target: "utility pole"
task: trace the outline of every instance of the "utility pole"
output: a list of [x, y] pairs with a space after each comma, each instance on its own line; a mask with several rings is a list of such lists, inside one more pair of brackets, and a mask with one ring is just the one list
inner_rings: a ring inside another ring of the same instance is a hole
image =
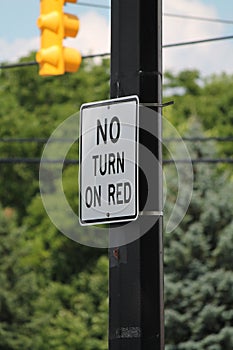
[[[149, 160], [145, 159], [139, 150], [139, 164], [143, 160], [147, 173], [139, 175], [139, 211], [141, 211], [140, 219], [135, 222], [135, 227], [139, 234], [139, 238], [133, 242], [124, 246], [110, 248], [109, 301], [109, 350], [164, 350], [163, 287], [163, 254], [162, 231], [162, 190], [161, 171], [157, 165], [148, 164]], [[162, 0], [111, 0], [111, 22], [112, 27], [111, 38], [112, 42], [111, 53], [111, 98], [134, 95], [138, 95], [140, 103], [139, 128], [139, 140], [157, 159], [160, 164], [162, 163], [161, 145], [161, 114], [162, 92]], [[146, 178], [150, 171], [154, 177], [154, 188], [149, 188], [153, 199], [145, 209], [144, 206], [148, 191]], [[110, 225], [110, 242], [117, 241], [117, 235], [124, 235], [124, 225]], [[156, 219], [150, 229], [142, 237], [140, 233], [150, 219]], [[144, 130], [144, 123], [149, 123], [149, 130], [155, 130], [154, 137]], [[145, 121], [143, 110], [149, 107], [151, 111], [149, 118]]]

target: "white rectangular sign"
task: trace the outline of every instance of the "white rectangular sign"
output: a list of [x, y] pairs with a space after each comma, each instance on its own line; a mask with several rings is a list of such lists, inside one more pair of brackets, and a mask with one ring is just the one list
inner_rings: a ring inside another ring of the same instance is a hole
[[134, 220], [138, 217], [138, 131], [139, 101], [137, 95], [127, 97], [92, 103], [82, 105], [81, 110], [80, 141], [80, 196], [79, 200], [80, 214], [80, 224], [85, 225], [103, 223], [110, 223]]

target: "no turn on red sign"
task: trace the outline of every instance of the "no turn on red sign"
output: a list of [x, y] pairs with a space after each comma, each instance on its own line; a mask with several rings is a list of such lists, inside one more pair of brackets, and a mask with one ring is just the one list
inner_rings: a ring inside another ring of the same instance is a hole
[[80, 142], [80, 165], [79, 172], [80, 194], [80, 224], [85, 225], [104, 223], [113, 223], [134, 220], [138, 217], [138, 133], [139, 101], [136, 95], [127, 97], [92, 103], [82, 105], [81, 109]]

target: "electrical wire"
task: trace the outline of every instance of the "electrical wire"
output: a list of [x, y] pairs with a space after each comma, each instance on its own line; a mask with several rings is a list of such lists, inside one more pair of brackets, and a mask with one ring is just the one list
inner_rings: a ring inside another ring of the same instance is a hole
[[57, 138], [53, 139], [32, 137], [26, 138], [16, 138], [2, 137], [0, 140], [1, 143], [36, 143], [40, 144], [40, 143], [44, 144], [48, 142], [51, 143], [66, 143], [73, 142], [73, 139], [65, 138]]
[[169, 17], [173, 17], [177, 18], [186, 19], [202, 21], [211, 22], [227, 24], [233, 24], [233, 20], [228, 20], [215, 18], [211, 18], [198, 16], [186, 15], [182, 15], [169, 13], [165, 13], [162, 15]]
[[110, 11], [111, 7], [107, 5], [95, 4], [88, 3], [84, 2], [80, 2], [76, 3], [76, 5], [81, 6], [90, 7], [104, 9], [109, 9]]
[[198, 44], [211, 42], [218, 41], [233, 39], [233, 35], [229, 35], [231, 36], [225, 36], [212, 38], [206, 39], [197, 40], [185, 42], [175, 43], [163, 45], [163, 48], [169, 48], [173, 47], [184, 46]]
[[32, 62], [23, 62], [11, 64], [8, 64], [0, 65], [0, 69], [16, 68], [31, 66], [33, 66], [39, 64], [35, 61], [30, 61]]
[[98, 54], [88, 55], [82, 56], [82, 59], [88, 59], [92, 58], [103, 57], [110, 56], [110, 53], [102, 53]]
[[[0, 139], [0, 143], [33, 143], [44, 144], [48, 142], [51, 143], [67, 143], [72, 142], [73, 144], [73, 139], [65, 138], [57, 138], [53, 139], [32, 137], [26, 138], [17, 138], [5, 137], [1, 137]], [[163, 143], [170, 142], [181, 142], [185, 141], [190, 142], [208, 142], [212, 141], [223, 142], [233, 142], [233, 136], [226, 136], [224, 137], [188, 137], [174, 138], [172, 137], [163, 139]]]
[[[184, 19], [199, 20], [203, 21], [216, 22], [228, 24], [233, 24], [232, 20], [219, 19], [215, 18], [201, 17], [197, 16], [183, 15], [168, 13], [163, 13], [164, 16], [180, 18]], [[225, 40], [232, 39], [233, 37], [233, 36], [223, 36], [225, 37], [220, 37], [200, 40], [185, 42], [164, 45], [163, 48], [167, 48], [180, 46], [197, 44], [210, 42], [215, 41]], [[12, 64], [0, 65], [0, 69], [15, 68], [31, 66], [37, 65], [39, 64], [35, 61], [31, 61], [33, 62], [24, 62]], [[106, 9], [110, 9], [110, 6], [104, 5], [79, 2], [77, 5], [93, 7]], [[110, 56], [110, 53], [104, 53], [100, 54], [97, 54], [82, 56], [82, 59]]]
[[40, 158], [20, 158], [17, 157], [13, 158], [0, 158], [0, 164], [58, 164], [62, 163], [67, 164], [77, 164], [79, 163], [78, 160], [72, 159], [63, 160], [61, 159], [45, 159], [41, 160]]
[[[163, 13], [163, 16], [168, 17], [172, 17], [177, 18], [186, 19], [210, 22], [226, 24], [233, 24], [233, 20], [228, 20], [217, 18], [212, 18], [199, 16], [187, 15], [182, 15], [178, 14], [168, 13], [164, 12], [166, 13]], [[111, 6], [98, 4], [94, 4], [83, 2], [79, 2], [75, 5], [90, 7], [93, 7], [98, 8], [111, 10]]]
[[[199, 16], [187, 15], [182, 15], [178, 14], [168, 13], [164, 12], [166, 13], [163, 13], [163, 16], [171, 17], [175, 17], [184, 19], [188, 19], [201, 21], [205, 21], [221, 23], [228, 24], [233, 24], [233, 20], [228, 20], [216, 18], [212, 18]], [[111, 9], [111, 6], [98, 4], [93, 4], [85, 2], [79, 2], [75, 5], [90, 7], [94, 7], [104, 9]]]
[[194, 159], [167, 159], [163, 160], [163, 164], [173, 164], [171, 163], [178, 164], [186, 164], [191, 162], [193, 164], [201, 163], [208, 164], [216, 164], [220, 163], [227, 164], [233, 164], [233, 158], [214, 158], [216, 159], [210, 158], [198, 158]]
[[181, 142], [185, 141], [192, 142], [207, 142], [211, 141], [226, 142], [233, 142], [233, 136], [228, 136], [224, 137], [190, 137], [172, 138], [164, 138], [163, 141], [166, 142]]
[[[9, 64], [0, 65], [0, 69], [21, 68], [19, 67], [35, 66], [39, 64], [35, 61], [30, 61], [32, 62], [24, 62]], [[105, 57], [110, 56], [110, 53], [98, 53], [100, 54], [86, 55], [82, 56], [82, 58], [83, 60], [92, 58]]]
[[[166, 44], [161, 47], [165, 48], [169, 48], [183, 46], [198, 44], [211, 42], [218, 41], [233, 39], [233, 35], [228, 36], [218, 37], [213, 38], [197, 40], [185, 42], [176, 43]], [[36, 65], [39, 64], [35, 61], [31, 62], [25, 62], [14, 64], [0, 65], [0, 69], [5, 69], [23, 67]], [[102, 53], [98, 54], [88, 55], [82, 56], [82, 59], [88, 59], [93, 58], [110, 56], [112, 54], [108, 53]]]
[[[39, 165], [48, 164], [58, 164], [62, 163], [65, 165], [76, 165], [80, 162], [76, 159], [45, 159], [41, 160], [40, 158], [20, 158], [14, 157], [16, 158], [0, 158], [0, 164], [41, 164]], [[233, 164], [233, 158], [198, 158], [194, 159], [164, 159], [163, 162], [164, 165], [175, 164], [185, 164], [190, 163], [195, 164], [199, 163], [206, 164]]]

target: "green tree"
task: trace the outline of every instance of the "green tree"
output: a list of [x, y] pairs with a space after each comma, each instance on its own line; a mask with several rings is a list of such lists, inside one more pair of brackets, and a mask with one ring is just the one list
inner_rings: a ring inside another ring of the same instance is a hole
[[[210, 136], [225, 137], [233, 135], [233, 112], [232, 108], [233, 102], [233, 76], [224, 74], [211, 76], [206, 78], [201, 77], [199, 73], [195, 71], [184, 71], [175, 75], [170, 72], [165, 74], [165, 94], [167, 98], [175, 101], [175, 105], [165, 110], [165, 116], [175, 125], [182, 135], [188, 131], [189, 124], [189, 119], [195, 117], [201, 122], [205, 132], [205, 136]], [[220, 155], [231, 157], [232, 155], [232, 143], [230, 142], [218, 143], [217, 149]]]
[[[233, 245], [233, 223], [232, 219], [233, 205], [231, 194], [233, 190], [233, 184], [228, 182], [225, 174], [219, 175], [214, 167], [197, 163], [194, 167], [194, 189], [191, 204], [183, 221], [172, 233], [165, 235], [165, 316], [167, 350], [200, 350], [219, 349], [230, 350], [233, 346], [233, 314], [232, 310], [233, 300], [232, 253]], [[176, 188], [174, 172], [170, 167], [167, 171], [167, 181], [170, 185], [169, 201], [167, 211], [172, 205], [173, 192]], [[204, 150], [196, 145], [189, 148], [194, 159], [198, 155], [205, 156], [208, 152], [208, 148]], [[213, 156], [213, 149], [211, 149], [211, 156]], [[186, 190], [183, 183], [183, 190]]]
[[[0, 209], [0, 350], [37, 350], [56, 349], [101, 350], [107, 348], [107, 311], [108, 261], [106, 251], [79, 245], [61, 234], [50, 221], [38, 193], [38, 166], [23, 164], [1, 164], [0, 183], [1, 201], [4, 209]], [[229, 350], [233, 348], [232, 309], [233, 299], [232, 260], [233, 236], [231, 184], [226, 173], [218, 174], [214, 168], [206, 165], [195, 165], [194, 170], [194, 192], [190, 207], [183, 221], [173, 233], [165, 235], [165, 289], [166, 311], [166, 341], [168, 350]], [[0, 137], [49, 137], [52, 131], [70, 115], [78, 111], [82, 103], [109, 98], [109, 61], [104, 59], [99, 66], [90, 61], [85, 61], [77, 74], [43, 78], [39, 77], [35, 67], [1, 71], [0, 108], [1, 123]], [[188, 130], [190, 136], [200, 136], [201, 131], [196, 120], [203, 125], [205, 136], [223, 136], [232, 135], [232, 77], [224, 75], [203, 79], [197, 71], [186, 71], [175, 75], [167, 74], [166, 86], [169, 99], [174, 98], [176, 106], [166, 109], [166, 115], [183, 135]], [[40, 157], [44, 145], [31, 143], [0, 143], [1, 157]], [[63, 167], [63, 187], [68, 200], [74, 211], [78, 210], [77, 166]], [[169, 187], [167, 212], [172, 209], [177, 184], [174, 169], [167, 166]], [[211, 144], [211, 150], [198, 143], [189, 149], [193, 157], [215, 156], [215, 146]], [[59, 202], [54, 194], [58, 179], [52, 178], [48, 200], [53, 201], [56, 210]], [[225, 144], [217, 149], [220, 155], [231, 156], [232, 146]], [[69, 152], [69, 158], [77, 158], [78, 150], [76, 144]], [[59, 214], [62, 220], [68, 220], [65, 215]], [[28, 56], [23, 61], [32, 59]]]
[[[61, 76], [49, 77], [39, 77], [37, 67], [16, 68], [13, 70], [2, 70], [0, 78], [1, 83], [0, 96], [0, 101], [1, 105], [0, 116], [1, 121], [0, 138], [48, 138], [57, 126], [69, 116], [79, 111], [81, 104], [96, 100], [100, 100], [108, 98], [109, 92], [109, 60], [103, 60], [101, 64], [97, 65], [91, 60], [85, 60], [77, 73], [67, 74]], [[26, 214], [26, 209], [33, 197], [38, 191], [38, 165], [30, 164], [19, 164], [10, 163], [1, 165], [0, 181], [1, 201], [4, 206], [14, 207], [17, 211], [19, 223]], [[40, 158], [42, 153], [43, 147], [43, 143], [27, 142], [18, 142], [12, 143], [0, 141], [0, 148], [1, 158]], [[20, 61], [31, 61], [33, 55]]]
[[71, 284], [65, 284], [58, 281], [49, 283], [44, 289], [40, 291], [40, 295], [34, 304], [35, 310], [30, 325], [34, 343], [33, 349], [38, 350], [48, 350], [53, 349], [66, 350], [67, 348], [81, 350], [96, 350], [94, 349], [105, 350], [107, 347], [107, 317], [108, 319], [107, 281], [108, 261], [107, 257], [100, 257], [91, 272], [83, 272], [77, 275], [73, 274]]
[[[63, 243], [63, 249], [56, 247], [56, 242], [50, 241], [54, 243], [53, 249], [42, 247], [37, 236], [29, 240], [23, 229], [16, 229], [14, 213], [9, 207], [6, 211], [0, 210], [0, 236], [1, 240], [0, 255], [0, 349], [9, 350], [32, 349], [36, 350], [65, 349], [69, 348], [83, 350], [107, 349], [107, 324], [108, 310], [107, 289], [108, 260], [106, 256], [98, 258], [92, 258], [92, 263], [85, 261], [89, 268], [81, 266], [84, 253], [77, 248], [77, 244], [68, 244], [69, 250]], [[76, 260], [72, 254], [72, 248], [76, 253]], [[72, 242], [66, 238], [66, 243]], [[65, 238], [61, 234], [59, 238]], [[88, 259], [88, 253], [84, 257]]]
[[38, 281], [35, 274], [30, 269], [30, 267], [21, 265], [20, 262], [26, 252], [25, 249], [23, 235], [23, 230], [16, 227], [16, 219], [14, 211], [9, 207], [4, 210], [0, 207], [0, 238], [1, 242], [0, 249], [0, 350], [33, 349], [33, 344], [28, 327], [33, 309], [33, 302], [36, 298], [38, 294]]

